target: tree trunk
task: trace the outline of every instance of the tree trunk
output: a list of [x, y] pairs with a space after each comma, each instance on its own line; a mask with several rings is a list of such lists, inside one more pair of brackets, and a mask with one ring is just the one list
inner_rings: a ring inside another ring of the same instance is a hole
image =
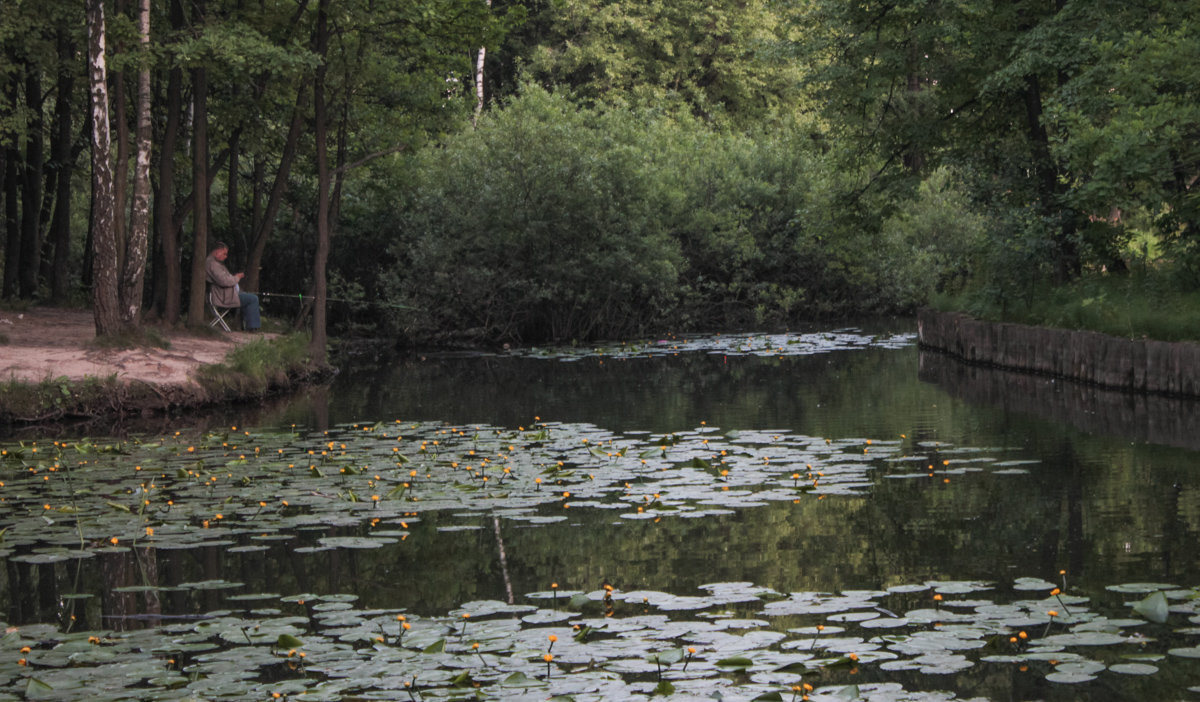
[[256, 292], [260, 290], [261, 267], [267, 241], [272, 233], [277, 215], [286, 192], [290, 170], [295, 158], [300, 138], [303, 132], [307, 90], [302, 86], [298, 94], [287, 136], [282, 151], [278, 168], [265, 210], [256, 222], [254, 239], [245, 271], [246, 275], [243, 281], [246, 290]]
[[[204, 67], [192, 69], [193, 103], [193, 193], [194, 197], [193, 212], [194, 228], [188, 311], [188, 324], [196, 326], [204, 323], [205, 268], [208, 228], [209, 191], [207, 167], [208, 156], [207, 137], [207, 73]], [[205, 3], [201, 0], [195, 2], [193, 19], [196, 26], [202, 26], [204, 22]]]
[[[118, 259], [118, 270], [123, 272], [128, 232], [126, 216], [126, 209], [128, 201], [127, 190], [127, 182], [129, 175], [129, 125], [127, 111], [127, 92], [124, 70], [115, 70], [110, 73], [110, 82], [112, 86], [111, 102], [113, 109], [113, 125], [115, 129], [116, 149], [114, 175], [114, 229], [116, 236]], [[128, 14], [128, 0], [116, 0], [114, 13], [123, 20]], [[125, 46], [118, 33], [118, 40], [114, 50], [117, 55], [125, 54]]]
[[209, 188], [207, 174], [207, 78], [206, 69], [202, 67], [192, 70], [194, 132], [193, 137], [193, 240], [188, 311], [188, 324], [197, 326], [203, 323], [204, 316], [205, 274], [205, 260], [207, 255], [208, 215], [208, 198]]
[[69, 32], [61, 27], [58, 32], [59, 69], [56, 103], [56, 134], [52, 147], [53, 157], [59, 168], [54, 209], [49, 236], [53, 244], [53, 262], [51, 267], [50, 284], [52, 299], [58, 303], [66, 302], [69, 294], [70, 228], [72, 184], [74, 153], [72, 142], [72, 100], [75, 87], [74, 73], [71, 67], [71, 59], [74, 53], [74, 46]]
[[[484, 85], [484, 75], [486, 51], [486, 47], [480, 47], [476, 56], [475, 79], [476, 105], [472, 123], [476, 127], [483, 110], [485, 102]], [[487, 7], [491, 8], [492, 4], [491, 0], [485, 0]]]
[[235, 245], [239, 252], [245, 252], [247, 237], [240, 225], [239, 191], [240, 143], [240, 128], [236, 128], [229, 138], [229, 160], [227, 174], [226, 203], [228, 230], [226, 241]]
[[1054, 267], [1056, 282], [1063, 283], [1077, 277], [1081, 269], [1081, 264], [1078, 249], [1073, 238], [1073, 219], [1062, 215], [1059, 200], [1060, 187], [1058, 170], [1052, 155], [1047, 131], [1043, 122], [1043, 105], [1039, 79], [1034, 75], [1026, 77], [1026, 89], [1024, 93], [1029, 135], [1031, 142], [1038, 195], [1038, 208], [1047, 222], [1056, 222], [1052, 236], [1055, 247]]
[[[7, 206], [8, 158], [8, 150], [4, 148], [0, 148], [0, 241], [7, 250], [8, 241], [7, 235], [11, 230], [7, 225], [7, 218], [4, 214]], [[7, 263], [7, 255], [5, 259]]]
[[331, 176], [327, 152], [327, 120], [325, 98], [326, 58], [328, 50], [328, 31], [327, 14], [330, 0], [319, 0], [316, 33], [316, 52], [321, 61], [316, 70], [314, 81], [314, 111], [315, 127], [314, 132], [318, 180], [317, 246], [313, 268], [314, 299], [312, 336], [309, 353], [317, 364], [327, 363], [326, 314], [326, 299], [327, 291], [326, 268], [330, 245], [329, 201]]
[[150, 27], [150, 0], [139, 0], [139, 40], [143, 62], [138, 74], [136, 153], [132, 210], [121, 283], [122, 322], [128, 326], [136, 326], [140, 321], [150, 221], [150, 169], [152, 128], [151, 121], [151, 94], [149, 61]]
[[[175, 66], [170, 69], [167, 88], [166, 121], [160, 151], [158, 188], [155, 199], [156, 228], [162, 249], [162, 277], [164, 282], [163, 305], [163, 320], [169, 324], [175, 324], [179, 321], [182, 296], [181, 280], [182, 276], [179, 252], [179, 232], [174, 211], [175, 181], [174, 163], [183, 111], [182, 94], [183, 73], [181, 68]], [[184, 25], [184, 16], [180, 0], [172, 0], [170, 10], [172, 30], [180, 30]]]
[[31, 299], [37, 296], [41, 249], [41, 214], [43, 194], [44, 145], [43, 128], [42, 82], [40, 76], [40, 67], [28, 63], [26, 67], [26, 104], [29, 115], [25, 159], [22, 181], [22, 199], [19, 285], [21, 298]]
[[[3, 183], [3, 201], [4, 263], [3, 278], [0, 284], [0, 296], [7, 298], [15, 297], [19, 292], [20, 247], [18, 166], [20, 155], [18, 143], [14, 139], [0, 144], [3, 155], [1, 159], [4, 172], [0, 179]], [[4, 90], [4, 96], [0, 100], [0, 118], [9, 121], [19, 99], [19, 76], [0, 75], [0, 85]], [[15, 65], [19, 62], [13, 46], [7, 46], [3, 60], [8, 64]]]
[[113, 176], [110, 161], [110, 142], [105, 48], [105, 24], [103, 0], [86, 0], [89, 43], [89, 71], [93, 129], [92, 134], [93, 200], [94, 214], [92, 231], [93, 249], [93, 309], [97, 336], [116, 334], [120, 328], [119, 301], [117, 287], [117, 259], [114, 222]]
[[5, 154], [5, 169], [4, 186], [5, 198], [4, 217], [6, 237], [5, 246], [5, 259], [2, 294], [4, 298], [11, 298], [19, 295], [19, 274], [21, 233], [19, 219], [19, 206], [18, 167], [19, 151], [14, 147], [4, 148]]

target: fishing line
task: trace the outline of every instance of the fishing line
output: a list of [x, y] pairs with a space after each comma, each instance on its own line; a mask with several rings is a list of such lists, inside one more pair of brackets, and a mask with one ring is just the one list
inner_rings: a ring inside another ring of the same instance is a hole
[[[369, 300], [348, 300], [341, 298], [325, 298], [325, 302], [346, 302], [350, 305], [373, 305], [379, 307], [391, 307], [397, 310], [413, 310], [417, 312], [421, 311], [421, 307], [414, 307], [407, 305], [388, 304], [388, 302], [376, 302]], [[289, 294], [285, 293], [257, 293], [262, 298], [293, 298], [300, 301], [300, 305], [304, 304], [305, 298], [304, 293]], [[312, 295], [308, 295], [308, 300], [314, 299]]]

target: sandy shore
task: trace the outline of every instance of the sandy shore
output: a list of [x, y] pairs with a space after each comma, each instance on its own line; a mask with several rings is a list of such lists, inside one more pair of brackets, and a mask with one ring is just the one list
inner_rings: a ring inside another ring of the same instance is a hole
[[0, 342], [0, 381], [16, 380], [35, 383], [48, 379], [64, 377], [75, 380], [92, 377], [105, 379], [114, 376], [121, 381], [140, 381], [154, 385], [173, 386], [194, 384], [193, 374], [201, 366], [221, 362], [232, 349], [257, 337], [240, 331], [219, 336], [195, 335], [185, 331], [171, 331], [165, 334], [171, 348], [104, 349], [94, 347], [95, 327], [92, 311], [34, 307], [24, 312], [0, 311], [0, 339], [7, 338], [7, 343]]

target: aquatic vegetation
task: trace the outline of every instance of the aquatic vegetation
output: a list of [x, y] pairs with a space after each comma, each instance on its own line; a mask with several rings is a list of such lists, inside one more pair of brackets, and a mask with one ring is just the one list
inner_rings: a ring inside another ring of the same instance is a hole
[[[1193, 583], [1107, 581], [1016, 556], [1002, 575], [958, 580], [882, 553], [923, 537], [912, 514], [931, 509], [1015, 533], [1022, 546], [1039, 524], [1011, 519], [1000, 499], [1055, 472], [1022, 447], [976, 447], [939, 441], [925, 428], [890, 436], [813, 437], [791, 429], [727, 429], [702, 421], [682, 432], [614, 431], [593, 424], [532, 419], [522, 427], [406, 420], [337, 425], [327, 431], [243, 429], [125, 439], [22, 442], [0, 446], [0, 550], [8, 612], [0, 647], [0, 698], [94, 699], [629, 699], [896, 700], [966, 700], [988, 695], [1067, 700], [1101, 691], [1182, 698], [1200, 677], [1200, 594]], [[844, 329], [828, 333], [680, 339], [530, 354], [566, 360], [691, 353], [769, 357], [912, 342], [903, 335], [879, 339]], [[631, 575], [624, 561], [596, 557], [609, 540], [614, 550], [645, 550], [638, 563], [654, 563], [677, 551], [699, 562], [702, 579], [674, 588]], [[829, 577], [780, 585], [800, 571], [823, 573], [870, 550], [870, 582], [824, 588]], [[736, 525], [759, 536], [764, 559], [795, 559], [787, 568], [742, 573], [741, 542], [721, 536]], [[938, 533], [923, 546], [947, 554], [964, 543]], [[314, 578], [303, 569], [347, 569], [341, 580]], [[572, 533], [598, 531], [602, 538], [571, 543]], [[475, 568], [461, 566], [482, 548], [490, 552]], [[705, 547], [686, 553], [702, 531]], [[553, 540], [564, 549], [541, 557]]]
[[[604, 586], [570, 591], [558, 583], [507, 602], [471, 601], [441, 615], [356, 607], [357, 595], [330, 593], [277, 594], [249, 592], [240, 582], [219, 579], [169, 584], [143, 570], [140, 583], [118, 589], [158, 597], [197, 592], [216, 605], [177, 621], [164, 615], [148, 629], [75, 631], [71, 621], [86, 592], [64, 597], [60, 622], [12, 626], [0, 642], [0, 691], [53, 700], [78, 696], [211, 699], [376, 697], [640, 699], [659, 694], [702, 696], [718, 689], [728, 699], [789, 699], [799, 692], [811, 699], [951, 699], [937, 679], [982, 666], [1012, 666], [1060, 685], [1147, 675], [1184, 680], [1197, 671], [1196, 631], [1179, 625], [1200, 623], [1197, 590], [1160, 583], [1116, 585], [1102, 608], [1085, 595], [1032, 575], [1006, 583], [926, 580], [870, 591], [782, 592], [744, 582], [711, 583], [698, 596]], [[6, 446], [0, 454], [0, 553], [13, 564], [50, 565], [132, 554], [144, 570], [153, 553], [214, 547], [245, 554], [282, 539], [295, 554], [380, 548], [406, 541], [423, 518], [436, 514], [483, 515], [534, 528], [554, 528], [566, 509], [604, 511], [625, 522], [694, 519], [752, 511], [763, 504], [868, 496], [880, 480], [922, 480], [937, 484], [951, 475], [1013, 480], [1038, 466], [1018, 456], [922, 440], [810, 437], [783, 431], [725, 431], [705, 425], [675, 434], [615, 433], [587, 425], [536, 421], [516, 428], [397, 422], [341, 426], [327, 432], [228, 431], [117, 442], [28, 442]], [[921, 674], [903, 686], [888, 676], [901, 672]]]
[[731, 356], [786, 356], [809, 355], [861, 349], [868, 347], [890, 349], [900, 348], [915, 343], [916, 335], [912, 333], [897, 333], [878, 336], [867, 334], [854, 328], [809, 333], [786, 333], [770, 334], [738, 333], [718, 335], [684, 335], [634, 342], [622, 342], [578, 348], [565, 347], [514, 349], [505, 354], [565, 361], [574, 361], [598, 357], [607, 357], [619, 359], [687, 353], [704, 353]]
[[[958, 700], [938, 688], [940, 677], [981, 666], [1008, 668], [1055, 683], [1078, 684], [1104, 677], [1107, 686], [1173, 668], [1177, 677], [1194, 676], [1200, 648], [1165, 649], [1144, 633], [1148, 622], [1101, 612], [1080, 596], [1067, 634], [1017, 639], [1016, 630], [1041, 623], [1048, 598], [1020, 599], [1022, 591], [999, 584], [926, 582], [872, 592], [780, 594], [742, 582], [705, 585], [706, 597], [681, 598], [667, 593], [613, 592], [616, 614], [596, 617], [573, 611], [565, 621], [546, 624], [545, 593], [527, 593], [524, 605], [482, 600], [462, 604], [463, 612], [425, 618], [354, 607], [354, 596], [287, 596], [275, 600], [229, 601], [227, 609], [206, 613], [199, 620], [165, 623], [152, 630], [66, 632], [49, 625], [11, 626], [0, 644], [8, 654], [0, 663], [4, 691], [49, 699], [71, 699], [86, 689], [96, 699], [118, 699], [134, 694], [144, 699], [256, 699], [302, 695], [304, 699], [380, 698], [410, 689], [416, 698], [542, 699], [568, 695], [575, 699], [641, 699], [672, 692], [695, 695], [717, 688], [726, 699], [776, 699], [798, 687], [813, 699]], [[890, 611], [915, 591], [961, 587], [993, 594], [955, 612], [922, 609]], [[1196, 590], [1171, 592], [1173, 617], [1197, 619]], [[899, 670], [927, 675], [927, 689], [906, 689], [888, 677]], [[404, 634], [393, 639], [385, 634], [401, 618]], [[591, 602], [604, 599], [609, 590], [580, 593]], [[790, 627], [798, 616], [825, 624]], [[471, 638], [464, 638], [462, 623], [470, 613]], [[826, 633], [815, 646], [811, 631], [818, 626]]]

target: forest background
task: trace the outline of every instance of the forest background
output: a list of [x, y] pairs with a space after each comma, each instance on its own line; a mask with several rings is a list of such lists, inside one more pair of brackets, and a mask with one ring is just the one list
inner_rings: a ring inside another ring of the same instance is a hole
[[985, 316], [1104, 326], [1119, 333], [1200, 338], [1200, 199], [1200, 6], [1189, 0], [791, 0], [6, 0], [0, 7], [0, 231], [4, 299], [94, 304], [98, 333], [112, 334], [153, 321], [171, 325], [204, 318], [203, 257], [216, 239], [231, 243], [230, 269], [247, 271], [242, 289], [264, 293], [268, 315], [309, 324], [315, 351], [324, 359], [327, 333], [389, 336], [408, 344], [579, 341], [677, 331], [783, 328], [821, 318], [868, 313], [904, 313], [931, 302]]

